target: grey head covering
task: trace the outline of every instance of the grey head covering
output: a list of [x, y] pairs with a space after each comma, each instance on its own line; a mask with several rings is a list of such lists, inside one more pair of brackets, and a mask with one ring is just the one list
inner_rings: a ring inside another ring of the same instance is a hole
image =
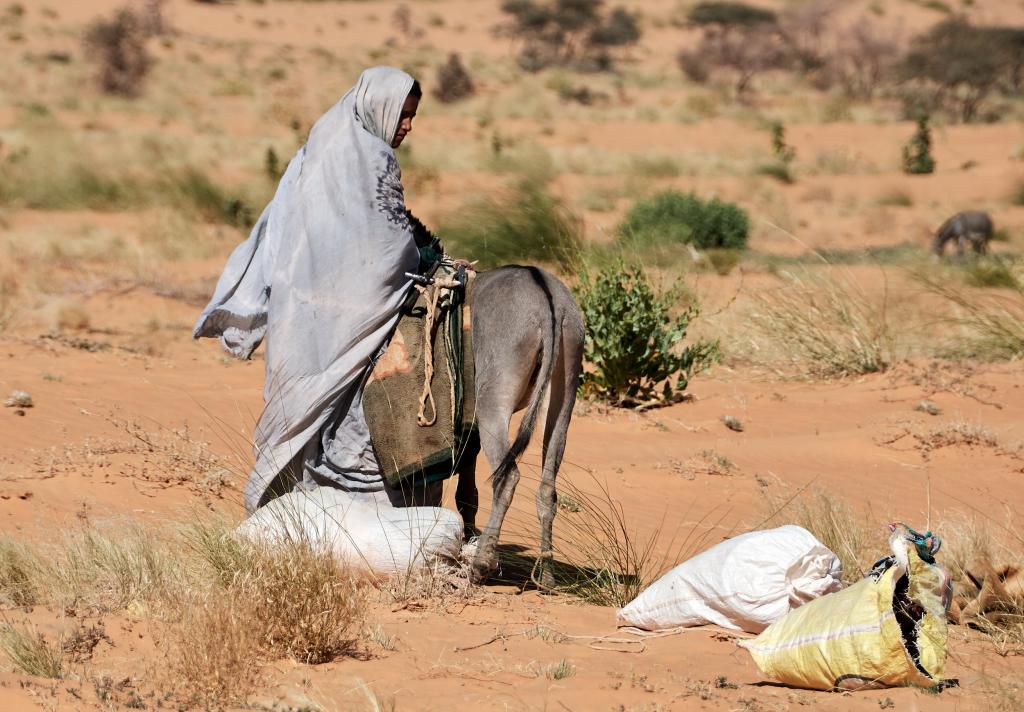
[[355, 87], [315, 123], [306, 145], [292, 158], [274, 196], [247, 238], [230, 256], [210, 302], [197, 321], [193, 337], [219, 337], [226, 350], [245, 359], [266, 339], [264, 406], [253, 438], [256, 462], [244, 494], [249, 512], [267, 501], [269, 488], [295, 461], [328, 421], [340, 420], [360, 393], [368, 367], [396, 325], [400, 308], [412, 282], [404, 275], [417, 269], [418, 255], [405, 207], [399, 165], [390, 145], [414, 79], [403, 71], [388, 66], [364, 70]]

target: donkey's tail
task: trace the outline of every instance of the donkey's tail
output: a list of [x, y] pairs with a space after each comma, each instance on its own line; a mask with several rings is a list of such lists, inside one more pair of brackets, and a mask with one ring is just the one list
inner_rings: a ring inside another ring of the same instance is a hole
[[550, 315], [550, 332], [541, 339], [541, 358], [533, 390], [515, 439], [510, 448], [492, 474], [495, 483], [500, 484], [515, 465], [516, 460], [523, 454], [533, 435], [544, 396], [551, 380], [555, 365], [555, 356], [557, 349], [557, 330], [560, 319], [556, 313], [555, 302], [540, 270], [531, 270], [534, 278], [539, 282], [538, 286], [544, 291], [551, 306]]

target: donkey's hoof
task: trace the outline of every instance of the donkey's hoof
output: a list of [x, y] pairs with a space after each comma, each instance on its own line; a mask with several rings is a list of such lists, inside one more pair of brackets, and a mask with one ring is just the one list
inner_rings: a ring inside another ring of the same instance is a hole
[[474, 584], [480, 585], [485, 583], [497, 569], [497, 560], [485, 560], [475, 559], [470, 563], [469, 575], [470, 581]]
[[550, 556], [541, 556], [536, 561], [531, 576], [534, 583], [540, 590], [552, 590], [557, 586], [552, 568], [552, 560]]

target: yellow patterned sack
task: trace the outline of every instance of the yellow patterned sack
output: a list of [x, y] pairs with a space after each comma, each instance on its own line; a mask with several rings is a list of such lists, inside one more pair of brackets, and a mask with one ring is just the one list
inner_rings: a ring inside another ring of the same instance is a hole
[[890, 541], [894, 555], [888, 568], [883, 572], [877, 571], [846, 589], [824, 596], [790, 612], [753, 639], [738, 643], [748, 650], [764, 675], [796, 687], [823, 690], [838, 689], [849, 690], [896, 686], [932, 687], [940, 682], [945, 669], [947, 636], [945, 600], [950, 578], [943, 569], [922, 559], [913, 545], [897, 534]]

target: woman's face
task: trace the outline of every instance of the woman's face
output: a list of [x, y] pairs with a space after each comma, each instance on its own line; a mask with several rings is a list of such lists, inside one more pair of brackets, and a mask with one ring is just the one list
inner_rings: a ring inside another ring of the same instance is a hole
[[405, 100], [399, 122], [394, 138], [391, 144], [392, 148], [398, 148], [406, 136], [412, 131], [412, 122], [416, 114], [420, 100], [418, 96], [409, 95]]

